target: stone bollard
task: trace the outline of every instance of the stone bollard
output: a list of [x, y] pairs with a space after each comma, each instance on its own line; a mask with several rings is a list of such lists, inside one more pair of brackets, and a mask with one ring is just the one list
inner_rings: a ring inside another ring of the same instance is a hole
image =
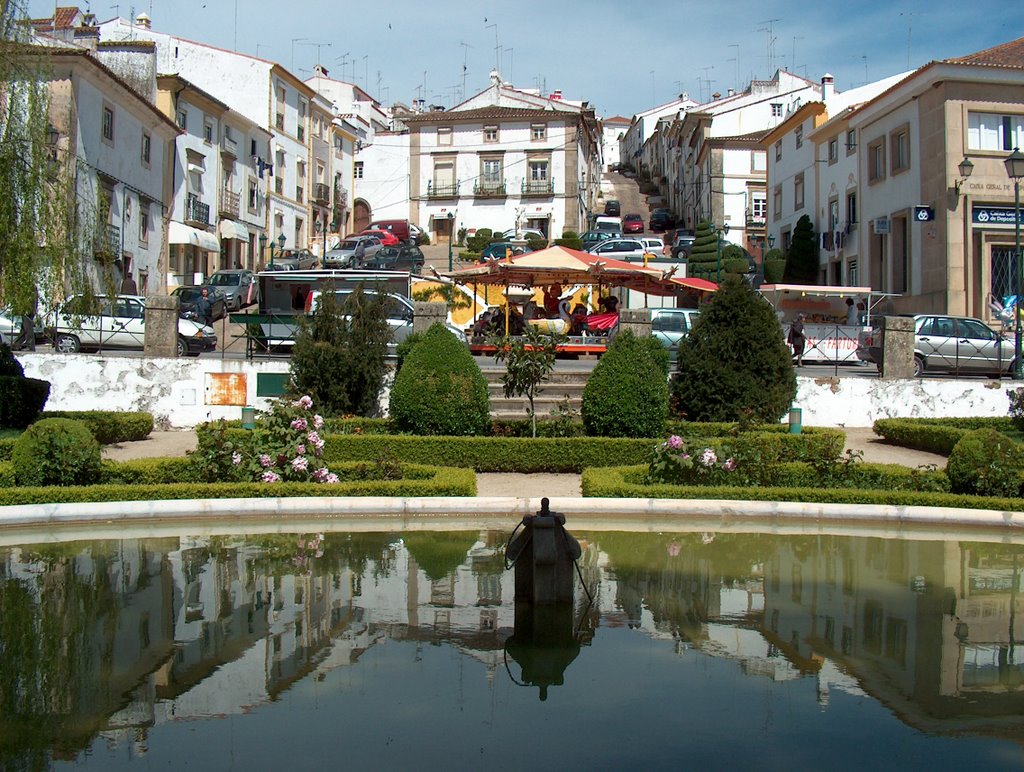
[[508, 546], [506, 553], [506, 561], [515, 564], [515, 600], [538, 604], [571, 603], [573, 599], [574, 561], [580, 557], [581, 551], [578, 541], [567, 533], [564, 528], [565, 516], [548, 510], [549, 500], [543, 497], [541, 509], [536, 515], [526, 515], [522, 521], [523, 529]]
[[638, 338], [652, 335], [652, 327], [651, 310], [644, 308], [636, 309], [624, 309], [620, 311], [619, 316], [618, 331], [629, 330]]
[[444, 324], [447, 318], [447, 305], [445, 302], [431, 301], [414, 301], [413, 333], [424, 333], [435, 323], [439, 323]]
[[881, 359], [879, 363], [879, 374], [881, 379], [905, 379], [914, 377], [914, 319], [910, 317], [892, 316], [883, 316], [881, 322]]
[[158, 357], [177, 357], [179, 302], [178, 296], [160, 295], [146, 296], [144, 319], [145, 324], [144, 345], [145, 356]]

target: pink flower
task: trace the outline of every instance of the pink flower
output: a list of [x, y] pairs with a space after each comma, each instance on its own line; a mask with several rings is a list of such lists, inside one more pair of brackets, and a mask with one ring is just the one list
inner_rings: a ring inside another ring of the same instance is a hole
[[722, 467], [724, 471], [730, 472], [735, 470], [737, 465], [733, 458], [728, 458], [724, 463]]
[[683, 443], [682, 438], [676, 435], [671, 435], [667, 442], [667, 446], [673, 450], [677, 450], [682, 447]]
[[329, 473], [325, 478], [325, 482], [329, 484], [336, 484], [340, 482], [340, 479], [337, 474], [333, 473]]
[[713, 466], [717, 461], [717, 455], [712, 448], [705, 449], [700, 458], [701, 465], [708, 467]]
[[291, 460], [291, 465], [294, 471], [301, 472], [305, 472], [308, 468], [308, 459], [303, 456], [298, 456]]
[[263, 472], [260, 478], [261, 481], [267, 483], [272, 483], [281, 482], [281, 477], [277, 473], [270, 470], [266, 470], [268, 471]]
[[324, 424], [324, 420], [321, 415], [315, 414], [313, 418], [313, 426], [317, 429], [321, 429]]
[[296, 452], [300, 455], [304, 455], [306, 452], [306, 448], [304, 444], [299, 444], [296, 449]]
[[327, 467], [322, 467], [313, 471], [311, 475], [314, 481], [319, 482], [325, 482], [326, 478], [329, 473]]
[[259, 457], [259, 462], [260, 466], [266, 469], [272, 466], [273, 462], [271, 458], [268, 454], [261, 454]]
[[675, 557], [679, 555], [681, 551], [681, 547], [678, 542], [672, 541], [668, 546], [668, 552], [669, 556]]
[[298, 400], [292, 403], [294, 407], [300, 407], [308, 410], [313, 406], [313, 402], [310, 396], [304, 395]]
[[233, 452], [231, 457], [233, 465], [239, 465], [242, 461], [242, 455], [238, 452]]
[[308, 424], [305, 418], [297, 418], [292, 421], [290, 425], [292, 429], [299, 431], [304, 431], [308, 428]]

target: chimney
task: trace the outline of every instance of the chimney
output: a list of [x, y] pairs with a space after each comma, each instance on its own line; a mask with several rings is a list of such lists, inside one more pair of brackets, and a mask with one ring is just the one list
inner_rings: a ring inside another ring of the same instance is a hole
[[501, 84], [501, 80], [500, 73], [496, 70], [491, 70], [489, 74], [490, 82], [492, 86]]
[[321, 77], [328, 77], [328, 71], [323, 65], [318, 63], [314, 67], [314, 75]]
[[550, 96], [550, 99], [555, 100], [562, 100], [562, 89], [555, 89]]
[[715, 101], [719, 100], [721, 97], [721, 93], [719, 92], [714, 92], [712, 95], [712, 100]]
[[151, 19], [146, 13], [142, 12], [136, 16], [135, 21], [136, 26], [147, 30], [151, 29]]
[[834, 77], [829, 73], [827, 73], [821, 77], [821, 93], [822, 101], [827, 102], [834, 94]]
[[736, 92], [733, 88], [728, 88], [727, 91], [727, 96], [729, 97], [734, 96]]

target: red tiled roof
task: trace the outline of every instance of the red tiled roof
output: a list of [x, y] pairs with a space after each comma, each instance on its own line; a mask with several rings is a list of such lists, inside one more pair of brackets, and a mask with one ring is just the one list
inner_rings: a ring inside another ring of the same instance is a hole
[[957, 57], [944, 60], [946, 63], [1018, 68], [1024, 67], [1024, 37], [961, 57]]
[[546, 109], [511, 108], [495, 106], [489, 106], [467, 110], [432, 112], [403, 117], [404, 121], [408, 123], [419, 122], [450, 122], [463, 120], [496, 119], [536, 119], [542, 117], [546, 119], [552, 118], [570, 120], [578, 116], [575, 112], [544, 110]]
[[58, 7], [55, 9], [54, 24], [55, 29], [66, 29], [70, 28], [75, 17], [80, 12], [77, 7]]

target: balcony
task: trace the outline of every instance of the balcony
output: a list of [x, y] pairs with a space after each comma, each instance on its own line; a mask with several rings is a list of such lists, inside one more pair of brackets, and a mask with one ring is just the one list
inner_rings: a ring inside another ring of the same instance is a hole
[[746, 224], [747, 228], [764, 228], [766, 224], [766, 217], [762, 214], [756, 214], [748, 212], [746, 215]]
[[240, 195], [232, 191], [226, 189], [221, 191], [219, 209], [220, 215], [226, 215], [237, 218], [240, 213]]
[[315, 183], [313, 187], [313, 194], [312, 196], [314, 203], [326, 206], [330, 204], [330, 186], [324, 183]]
[[342, 185], [336, 185], [334, 191], [334, 203], [336, 208], [346, 208], [348, 203], [348, 191]]
[[121, 231], [119, 227], [111, 224], [99, 224], [93, 239], [93, 246], [94, 256], [100, 260], [107, 260], [111, 261], [120, 255], [121, 249]]
[[522, 184], [521, 196], [551, 196], [554, 192], [554, 187], [553, 180], [524, 180]]
[[506, 185], [504, 181], [485, 180], [474, 185], [474, 196], [484, 198], [492, 198], [507, 197]]
[[210, 222], [210, 208], [208, 204], [204, 204], [195, 195], [189, 195], [186, 202], [185, 215], [185, 220], [186, 224], [196, 223], [197, 224], [208, 225]]
[[433, 183], [428, 183], [427, 193], [427, 197], [433, 199], [456, 198], [459, 196], [459, 181], [452, 183], [438, 185]]
[[235, 140], [225, 134], [222, 138], [222, 151], [236, 157], [238, 156], [238, 145]]

